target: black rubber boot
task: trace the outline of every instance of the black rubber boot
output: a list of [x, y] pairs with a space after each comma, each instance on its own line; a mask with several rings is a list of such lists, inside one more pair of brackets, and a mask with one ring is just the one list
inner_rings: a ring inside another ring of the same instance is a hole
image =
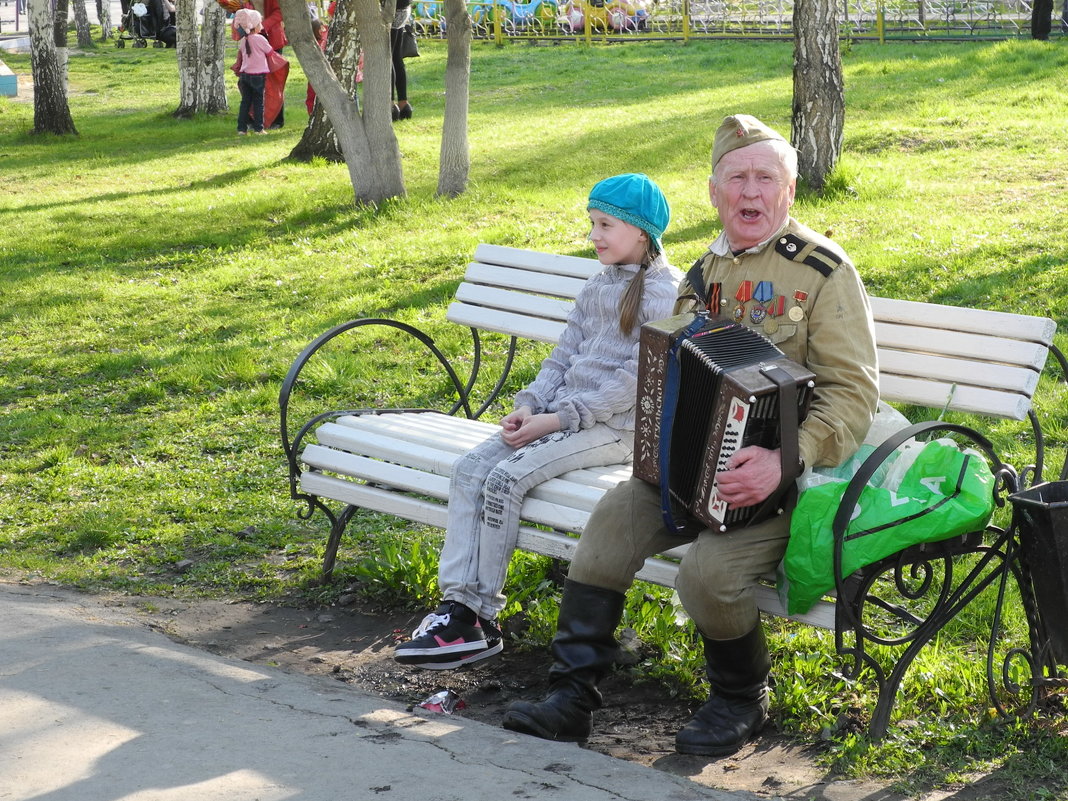
[[733, 753], [760, 731], [767, 719], [768, 699], [767, 681], [770, 668], [770, 661], [762, 625], [758, 624], [750, 633], [734, 640], [711, 640], [703, 637], [707, 667], [707, 674], [711, 687], [710, 698], [676, 735], [676, 752], [684, 754], [719, 756]]
[[617, 656], [618, 646], [614, 634], [622, 616], [625, 597], [622, 593], [566, 580], [559, 616], [557, 632], [551, 645], [555, 661], [549, 672], [550, 685], [547, 697], [541, 702], [518, 701], [510, 705], [502, 722], [505, 728], [550, 740], [585, 741], [591, 732], [592, 711], [601, 707], [602, 699], [596, 685], [610, 670]]

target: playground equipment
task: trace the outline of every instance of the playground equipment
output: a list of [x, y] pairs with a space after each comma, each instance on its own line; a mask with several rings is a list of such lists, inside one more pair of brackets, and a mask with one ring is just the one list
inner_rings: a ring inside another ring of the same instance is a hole
[[558, 27], [562, 33], [575, 34], [584, 32], [588, 23], [591, 31], [603, 33], [611, 32], [622, 33], [648, 30], [649, 15], [645, 0], [580, 0], [569, 0], [562, 8], [557, 18]]

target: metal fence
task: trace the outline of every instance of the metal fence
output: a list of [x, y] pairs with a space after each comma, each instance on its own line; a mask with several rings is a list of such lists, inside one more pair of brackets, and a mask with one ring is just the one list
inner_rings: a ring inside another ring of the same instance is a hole
[[[480, 0], [468, 3], [477, 38], [567, 40], [593, 42], [636, 39], [792, 38], [793, 0], [527, 0]], [[857, 39], [901, 40], [1001, 38], [1030, 37], [1032, 0], [841, 0], [842, 35]], [[412, 0], [413, 17], [423, 36], [444, 37], [443, 0]], [[26, 31], [25, 0], [0, 0], [0, 34]], [[1068, 0], [1061, 0], [1063, 7], [1054, 11], [1051, 37], [1068, 36]], [[120, 0], [108, 0], [113, 26], [121, 17]], [[96, 2], [87, 2], [90, 21], [96, 22]]]
[[[793, 0], [527, 0], [484, 0], [468, 3], [476, 37], [496, 39], [534, 39], [596, 42], [638, 39], [792, 38]], [[851, 38], [889, 40], [1008, 38], [1031, 36], [1031, 0], [841, 0], [842, 34]], [[413, 17], [423, 36], [444, 37], [445, 26], [443, 0], [413, 0]], [[1055, 11], [1051, 36], [1064, 36], [1068, 30], [1068, 0], [1063, 0], [1065, 8]]]

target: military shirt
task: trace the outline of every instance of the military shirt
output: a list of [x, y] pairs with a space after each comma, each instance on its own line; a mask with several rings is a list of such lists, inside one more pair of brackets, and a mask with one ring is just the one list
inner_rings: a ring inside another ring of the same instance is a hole
[[[856, 452], [872, 421], [878, 400], [878, 376], [873, 321], [867, 296], [857, 270], [842, 249], [830, 240], [790, 218], [775, 236], [761, 244], [740, 253], [732, 253], [722, 233], [699, 261], [710, 310], [734, 319], [765, 335], [792, 360], [807, 367], [817, 378], [809, 413], [799, 428], [799, 453], [807, 466], [837, 466]], [[695, 310], [699, 301], [686, 279], [682, 282], [675, 312]]]

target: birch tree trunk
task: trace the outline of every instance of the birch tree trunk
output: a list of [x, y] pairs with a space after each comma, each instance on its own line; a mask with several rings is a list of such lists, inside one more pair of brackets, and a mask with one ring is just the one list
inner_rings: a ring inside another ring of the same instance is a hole
[[[358, 106], [356, 76], [358, 70], [359, 52], [359, 36], [354, 14], [355, 4], [354, 0], [339, 0], [330, 24], [325, 53], [327, 61], [333, 73], [337, 76], [341, 86], [349, 88], [349, 97]], [[291, 152], [288, 158], [306, 162], [319, 157], [338, 164], [345, 160], [336, 134], [322, 103], [316, 97], [309, 120], [301, 139]]]
[[356, 0], [354, 11], [364, 55], [364, 101], [362, 113], [332, 70], [323, 52], [313, 38], [309, 13], [303, 0], [279, 0], [289, 41], [337, 135], [353, 187], [356, 202], [374, 204], [390, 198], [404, 196], [405, 192], [398, 144], [392, 128], [391, 103], [391, 73], [389, 28], [395, 10], [392, 1], [380, 8], [377, 0]]
[[51, 21], [53, 28], [53, 38], [56, 58], [62, 78], [64, 97], [66, 97], [68, 80], [68, 23], [69, 11], [68, 0], [54, 0], [53, 14]]
[[179, 105], [173, 116], [188, 119], [198, 113], [219, 113], [228, 110], [226, 94], [226, 71], [224, 62], [225, 44], [225, 12], [217, 3], [207, 0], [204, 5], [202, 22], [198, 33], [196, 0], [176, 0], [176, 48], [179, 76]]
[[229, 108], [226, 92], [226, 77], [233, 74], [225, 67], [225, 46], [228, 30], [226, 22], [226, 11], [216, 2], [205, 0], [201, 24], [198, 59], [199, 65], [197, 92], [198, 111], [209, 114], [215, 114], [227, 112]]
[[[67, 48], [67, 33], [69, 21], [69, 9], [68, 0], [55, 0], [54, 5], [54, 14], [52, 20], [55, 47], [61, 49]], [[64, 56], [63, 60], [64, 64], [66, 60]]]
[[438, 195], [457, 196], [466, 190], [470, 166], [469, 146], [467, 133], [468, 127], [469, 89], [472, 29], [471, 19], [464, 0], [445, 0], [447, 59], [445, 78], [446, 97], [439, 165]]
[[110, 14], [110, 0], [96, 0], [96, 7], [101, 29], [101, 41], [105, 42], [113, 36]]
[[31, 68], [34, 85], [34, 122], [33, 133], [72, 134], [77, 134], [70, 112], [67, 100], [65, 70], [60, 62], [55, 44], [56, 31], [49, 0], [28, 0], [28, 22], [31, 56]]
[[79, 48], [91, 48], [92, 42], [88, 17], [85, 5], [86, 0], [73, 0], [74, 13], [76, 34]]
[[176, 50], [179, 78], [179, 105], [173, 116], [180, 118], [190, 118], [199, 111], [199, 93], [200, 71], [199, 44], [196, 27], [196, 0], [176, 0]]
[[797, 149], [799, 174], [816, 191], [822, 190], [841, 153], [844, 127], [844, 84], [838, 38], [838, 23], [834, 0], [795, 0], [793, 20], [795, 43], [793, 73], [792, 142]]

